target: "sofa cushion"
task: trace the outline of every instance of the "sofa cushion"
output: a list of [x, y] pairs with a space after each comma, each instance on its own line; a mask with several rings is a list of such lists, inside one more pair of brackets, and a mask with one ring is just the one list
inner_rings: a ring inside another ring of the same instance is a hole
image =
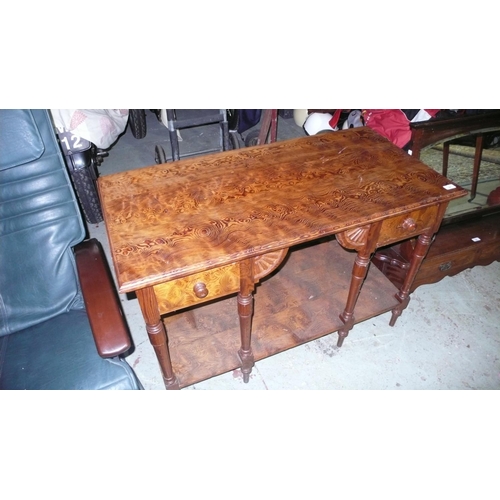
[[[0, 138], [2, 165], [0, 172], [0, 283], [0, 336], [19, 331], [51, 318], [74, 307], [76, 302], [81, 300], [72, 251], [73, 246], [83, 240], [85, 232], [79, 208], [46, 110], [0, 110], [1, 129]], [[21, 141], [13, 135], [13, 130], [17, 130], [26, 143]]]
[[61, 390], [79, 389], [84, 390], [109, 389], [138, 389], [142, 388], [133, 371], [126, 362], [119, 358], [105, 359], [98, 356], [85, 309], [75, 309], [44, 322], [10, 335], [0, 338], [0, 389]]
[[2, 153], [0, 156], [0, 170], [7, 169], [19, 165], [34, 161], [40, 158], [44, 152], [45, 147], [37, 125], [31, 111], [29, 110], [13, 110], [2, 110], [0, 117], [0, 149]]

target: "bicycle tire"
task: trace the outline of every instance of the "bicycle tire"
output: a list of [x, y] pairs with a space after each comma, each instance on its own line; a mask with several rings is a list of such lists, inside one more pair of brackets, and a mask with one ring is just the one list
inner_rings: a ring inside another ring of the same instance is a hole
[[93, 166], [92, 164], [90, 168], [84, 168], [71, 171], [71, 175], [77, 196], [79, 200], [81, 208], [88, 223], [95, 224], [99, 223], [103, 221], [103, 217], [95, 179], [90, 170]]
[[238, 133], [234, 131], [230, 131], [229, 134], [229, 148], [232, 150], [239, 149], [243, 146], [243, 142]]
[[246, 147], [250, 147], [254, 146], [258, 144], [258, 142], [260, 131], [258, 130], [254, 130], [250, 132], [249, 132], [245, 138], [245, 145]]
[[131, 131], [133, 135], [136, 139], [141, 139], [145, 137], [147, 133], [146, 117], [144, 109], [129, 109], [129, 123]]
[[155, 163], [158, 164], [162, 164], [167, 162], [166, 155], [164, 150], [162, 146], [156, 144], [155, 149]]

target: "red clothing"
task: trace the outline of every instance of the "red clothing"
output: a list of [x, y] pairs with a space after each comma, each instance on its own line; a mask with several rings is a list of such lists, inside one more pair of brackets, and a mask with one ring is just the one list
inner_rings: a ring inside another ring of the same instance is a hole
[[[413, 121], [423, 121], [435, 116], [439, 110], [412, 110], [390, 109], [371, 109], [369, 110], [363, 110], [363, 117], [366, 125], [373, 129], [388, 139], [399, 147], [403, 148], [410, 141], [411, 137], [410, 123]], [[415, 113], [406, 113], [405, 111], [417, 112]], [[414, 114], [413, 118], [408, 117]]]

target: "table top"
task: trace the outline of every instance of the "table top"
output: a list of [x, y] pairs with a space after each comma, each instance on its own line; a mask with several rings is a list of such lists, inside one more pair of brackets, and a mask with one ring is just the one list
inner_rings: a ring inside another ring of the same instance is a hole
[[463, 196], [465, 191], [367, 127], [363, 127], [267, 144], [172, 162], [99, 177], [98, 184], [104, 217], [120, 292], [128, 292], [217, 267], [308, 241]]

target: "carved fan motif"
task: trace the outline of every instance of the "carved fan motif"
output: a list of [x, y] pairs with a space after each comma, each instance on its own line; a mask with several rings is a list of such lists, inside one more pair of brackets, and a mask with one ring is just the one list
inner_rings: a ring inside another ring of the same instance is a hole
[[266, 276], [276, 269], [286, 256], [288, 249], [287, 248], [272, 252], [255, 257], [254, 262], [254, 277], [256, 281]]
[[341, 233], [336, 234], [336, 238], [339, 243], [344, 247], [350, 249], [354, 249], [363, 248], [367, 238], [370, 227], [370, 225], [366, 225], [361, 227], [352, 229]]

